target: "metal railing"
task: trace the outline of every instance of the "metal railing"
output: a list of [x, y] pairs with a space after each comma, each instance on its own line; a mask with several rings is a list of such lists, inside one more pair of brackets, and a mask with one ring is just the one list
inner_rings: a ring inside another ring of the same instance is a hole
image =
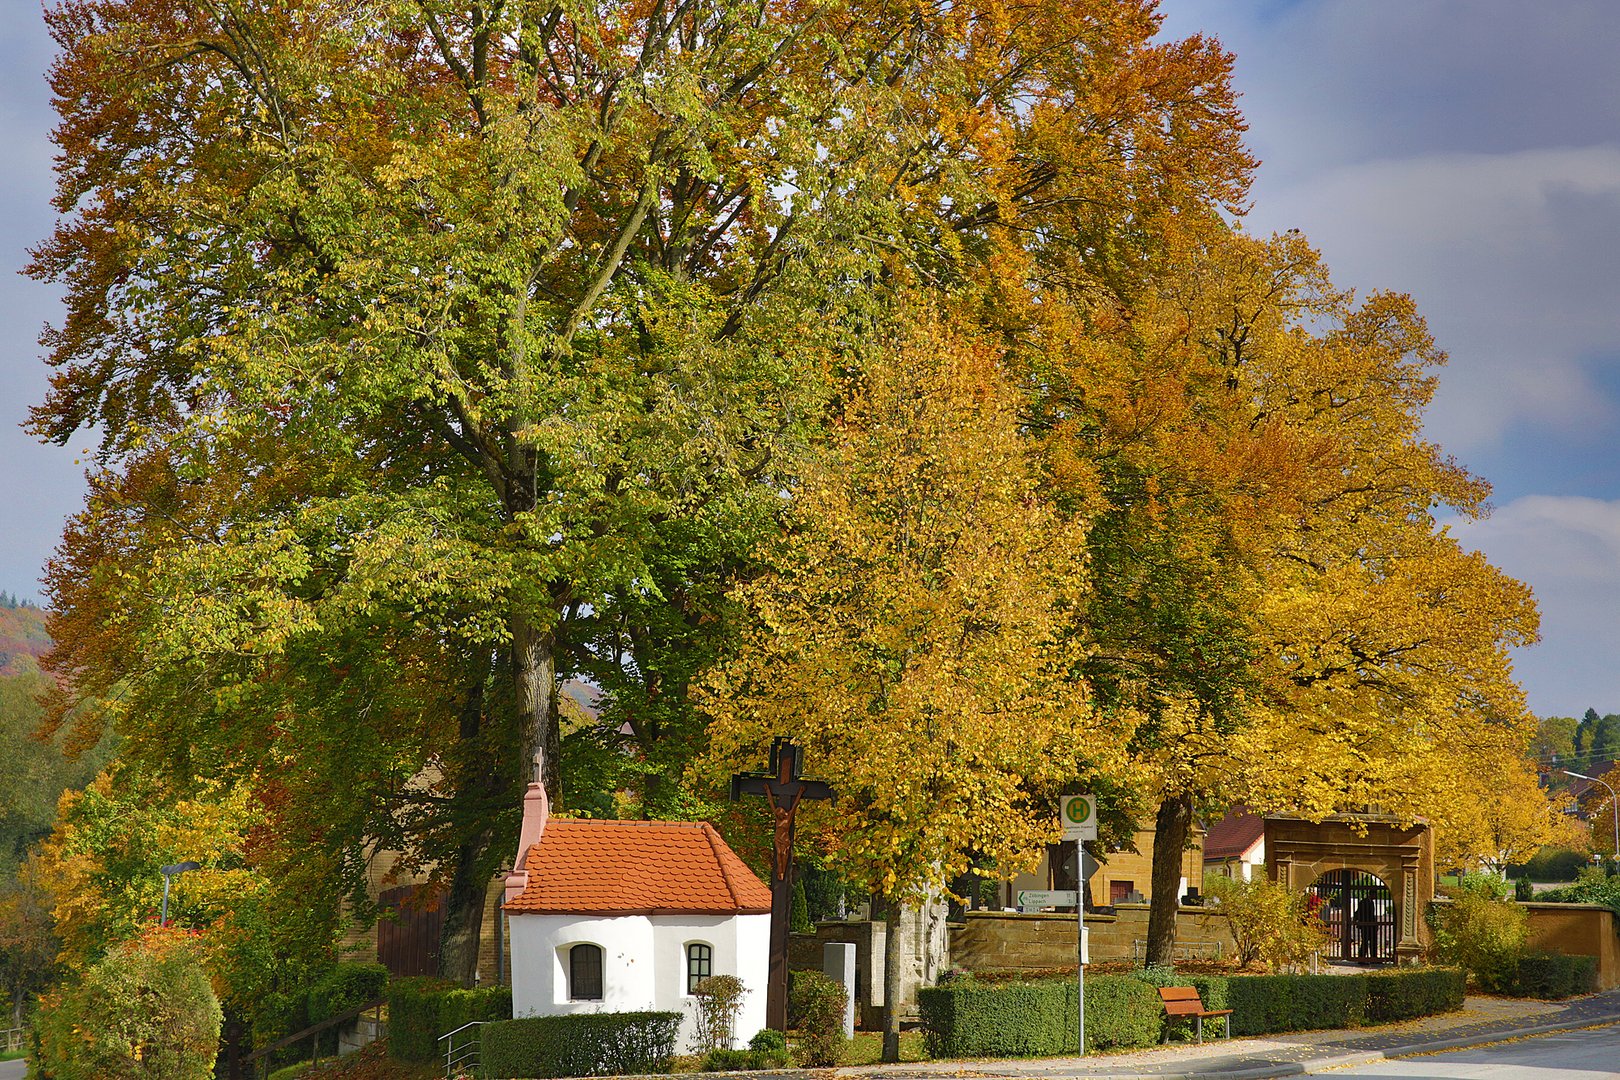
[[438, 1037], [438, 1041], [445, 1044], [445, 1080], [450, 1080], [463, 1073], [476, 1071], [480, 1064], [481, 1032], [471, 1030], [465, 1041], [458, 1041], [457, 1036], [472, 1029], [476, 1029], [483, 1025], [484, 1021], [472, 1021]]
[[261, 1071], [268, 1071], [268, 1055], [307, 1038], [311, 1040], [312, 1061], [317, 1063], [321, 1060], [320, 1040], [314, 1037], [329, 1029], [358, 1019], [362, 1014], [376, 1011], [379, 1015], [376, 1025], [380, 1028], [380, 1011], [388, 999], [381, 998], [354, 1008], [331, 1018], [292, 1034], [270, 1045], [257, 1050], [241, 1059], [239, 1064], [251, 1066], [255, 1076]]

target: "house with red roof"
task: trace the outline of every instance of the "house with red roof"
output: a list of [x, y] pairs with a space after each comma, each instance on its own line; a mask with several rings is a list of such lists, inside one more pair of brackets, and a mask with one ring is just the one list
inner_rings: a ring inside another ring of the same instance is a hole
[[1204, 870], [1206, 878], [1215, 873], [1243, 881], [1252, 880], [1256, 873], [1264, 874], [1265, 862], [1264, 818], [1238, 806], [1209, 828], [1204, 843]]
[[537, 783], [528, 786], [516, 862], [506, 881], [503, 908], [509, 919], [514, 1016], [652, 1010], [683, 1012], [682, 1043], [691, 1044], [695, 1026], [694, 986], [711, 975], [736, 975], [747, 988], [733, 1034], [742, 1043], [764, 1027], [771, 893], [708, 823], [551, 818], [544, 788]]

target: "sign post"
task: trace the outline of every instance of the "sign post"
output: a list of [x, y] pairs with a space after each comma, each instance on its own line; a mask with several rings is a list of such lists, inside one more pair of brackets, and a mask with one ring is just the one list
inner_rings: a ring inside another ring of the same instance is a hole
[[1060, 812], [1064, 840], [1074, 840], [1076, 847], [1076, 870], [1078, 886], [1076, 893], [1077, 931], [1077, 978], [1078, 1034], [1077, 1051], [1080, 1056], [1085, 1056], [1085, 1001], [1084, 970], [1086, 959], [1084, 915], [1086, 887], [1083, 841], [1097, 839], [1096, 800], [1095, 795], [1072, 795], [1061, 797]]

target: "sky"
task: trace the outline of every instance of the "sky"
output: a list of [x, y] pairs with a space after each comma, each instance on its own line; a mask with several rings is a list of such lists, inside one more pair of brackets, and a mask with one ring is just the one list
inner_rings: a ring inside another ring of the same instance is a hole
[[[1542, 642], [1514, 658], [1532, 709], [1542, 715], [1620, 712], [1620, 352], [1620, 44], [1620, 2], [1597, 0], [1162, 0], [1166, 36], [1211, 33], [1236, 55], [1235, 79], [1250, 126], [1249, 145], [1261, 160], [1246, 227], [1259, 234], [1297, 228], [1321, 248], [1340, 285], [1412, 293], [1450, 359], [1426, 422], [1426, 435], [1496, 488], [1490, 518], [1449, 524], [1458, 539], [1534, 589], [1542, 614]], [[38, 598], [38, 575], [68, 517], [82, 500], [86, 437], [67, 447], [42, 446], [20, 429], [29, 407], [44, 395], [48, 373], [35, 339], [43, 322], [56, 316], [56, 292], [11, 272], [0, 272], [0, 559], [0, 590]], [[43, 75], [54, 50], [29, 0], [10, 0], [14, 14], [0, 25], [0, 271], [20, 269], [51, 226], [51, 112]]]

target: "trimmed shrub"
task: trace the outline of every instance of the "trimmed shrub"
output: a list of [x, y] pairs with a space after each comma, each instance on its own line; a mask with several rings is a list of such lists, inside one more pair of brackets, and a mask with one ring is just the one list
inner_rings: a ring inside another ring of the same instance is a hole
[[[1163, 1006], [1156, 989], [1142, 981], [1124, 976], [1098, 976], [1085, 979], [1086, 1031], [1087, 1051], [1105, 1049], [1150, 1046], [1159, 1041], [1162, 1028]], [[1074, 986], [1066, 983], [1067, 998], [1072, 1001]], [[1066, 1009], [1067, 1015], [1077, 1017], [1075, 1007], [1071, 1003]], [[1066, 1040], [1071, 1047], [1075, 1041], [1071, 1034]]]
[[1462, 1007], [1465, 993], [1466, 975], [1462, 970], [1454, 968], [1408, 968], [1365, 974], [1367, 989], [1365, 1018], [1368, 1023], [1387, 1023], [1453, 1011]]
[[848, 1041], [844, 1036], [843, 1021], [848, 996], [843, 984], [820, 972], [804, 971], [793, 974], [790, 991], [790, 1012], [797, 1015], [800, 1035], [799, 1050], [804, 1064], [810, 1066], [833, 1066], [839, 1063]]
[[510, 987], [498, 986], [468, 990], [447, 981], [430, 978], [408, 978], [393, 981], [388, 987], [389, 1029], [389, 1054], [396, 1059], [409, 1062], [434, 1061], [440, 1054], [439, 1036], [471, 1022], [509, 1020], [512, 1015]]
[[767, 1028], [756, 1033], [749, 1043], [749, 1051], [755, 1059], [754, 1068], [786, 1068], [791, 1062], [786, 1037], [782, 1032]]
[[1509, 990], [1515, 996], [1549, 999], [1560, 999], [1593, 992], [1596, 988], [1597, 957], [1585, 955], [1569, 955], [1551, 952], [1534, 952], [1519, 958]]
[[[927, 1052], [933, 1057], [1030, 1056], [1072, 1053], [1076, 1050], [1078, 1021], [1076, 988], [1072, 980], [995, 984], [961, 980], [918, 991]], [[1162, 1006], [1156, 990], [1146, 982], [1127, 976], [1098, 976], [1086, 978], [1087, 1050], [1154, 1045], [1161, 1031]]]
[[482, 1029], [480, 1061], [483, 1075], [510, 1078], [535, 1078], [654, 1073], [667, 1072], [675, 1052], [682, 1014], [674, 1012], [631, 1012], [627, 1013], [583, 1013], [567, 1015], [526, 1017], [487, 1024]]
[[[1234, 1035], [1255, 1035], [1264, 1033], [1358, 1026], [1366, 1016], [1367, 980], [1354, 976], [1318, 975], [1272, 975], [1268, 976], [1234, 976], [1227, 980], [1226, 1003], [1219, 1007], [1233, 1009], [1232, 1030]], [[1206, 1002], [1208, 1008], [1217, 1007]]]

